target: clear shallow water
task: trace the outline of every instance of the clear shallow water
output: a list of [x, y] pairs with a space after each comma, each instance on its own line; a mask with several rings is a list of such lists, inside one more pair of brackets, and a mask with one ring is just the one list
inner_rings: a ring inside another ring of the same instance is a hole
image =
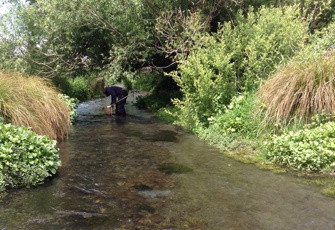
[[63, 164], [56, 176], [42, 185], [35, 188], [12, 191], [0, 204], [0, 229], [118, 229], [164, 229], [168, 230], [189, 229], [219, 230], [224, 229], [253, 229], [257, 230], [284, 229], [309, 229], [326, 230], [335, 229], [335, 200], [321, 195], [317, 188], [304, 184], [297, 179], [286, 175], [280, 175], [258, 169], [252, 165], [237, 162], [225, 156], [216, 149], [208, 146], [197, 138], [179, 128], [157, 121], [149, 114], [136, 109], [131, 103], [132, 96], [127, 106], [129, 117], [123, 118], [104, 115], [103, 106], [109, 103], [109, 99], [80, 103], [78, 121], [72, 128], [67, 140], [59, 144]]

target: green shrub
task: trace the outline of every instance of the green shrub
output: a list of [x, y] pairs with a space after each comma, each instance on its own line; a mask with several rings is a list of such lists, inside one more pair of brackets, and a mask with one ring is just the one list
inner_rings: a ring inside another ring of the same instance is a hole
[[135, 104], [138, 108], [142, 109], [146, 109], [150, 111], [156, 111], [164, 107], [170, 106], [172, 105], [171, 98], [176, 98], [180, 97], [180, 95], [178, 91], [165, 91], [158, 94], [156, 93], [152, 93], [145, 96], [139, 96]]
[[165, 76], [158, 72], [152, 72], [154, 73], [144, 75], [138, 78], [134, 81], [134, 85], [135, 89], [146, 90], [150, 91], [149, 95], [137, 97], [136, 106], [142, 109], [147, 109], [151, 111], [156, 111], [163, 107], [167, 107], [172, 105], [171, 98], [180, 98], [181, 94], [177, 85], [175, 81], [170, 77]]
[[4, 124], [0, 123], [0, 191], [6, 188], [11, 188], [25, 186], [33, 186], [41, 183], [48, 177], [53, 175], [61, 164], [59, 157], [59, 150], [56, 146], [56, 141], [49, 138], [50, 137], [38, 135], [26, 127], [17, 127], [10, 124]]
[[231, 102], [222, 113], [217, 114], [209, 119], [209, 124], [208, 128], [204, 128], [197, 131], [200, 137], [207, 142], [215, 145], [222, 149], [231, 148], [235, 145], [239, 143], [246, 142], [244, 141], [258, 138], [260, 129], [260, 117], [255, 117], [254, 112], [257, 108], [253, 94], [241, 94], [243, 95], [236, 96], [232, 98]]
[[234, 133], [238, 133], [244, 135], [252, 136], [255, 137], [257, 133], [259, 125], [257, 121], [259, 120], [254, 116], [254, 112], [256, 108], [255, 100], [253, 96], [246, 94], [236, 96], [232, 98], [231, 103], [227, 107], [222, 114], [217, 115], [209, 119], [211, 128], [220, 130], [221, 134], [227, 136]]
[[64, 94], [59, 94], [59, 97], [63, 99], [70, 109], [71, 113], [70, 111], [70, 118], [71, 124], [76, 120], [77, 114], [77, 106], [79, 102], [79, 100], [75, 98], [72, 98]]
[[79, 101], [83, 101], [91, 99], [95, 97], [99, 97], [103, 95], [102, 93], [102, 89], [96, 84], [99, 84], [98, 81], [102, 77], [98, 77], [96, 74], [92, 73], [91, 75], [83, 75], [74, 77], [68, 76], [60, 76], [53, 79], [54, 84], [59, 88], [60, 88], [62, 93], [67, 95], [72, 98], [78, 99]]
[[282, 165], [292, 169], [306, 172], [327, 171], [331, 171], [335, 170], [335, 122], [329, 122], [315, 127], [313, 126], [305, 126], [305, 128], [297, 131], [287, 131], [279, 136], [274, 136], [272, 140], [265, 143], [265, 148], [266, 150], [265, 155], [267, 159], [276, 164]]
[[172, 76], [179, 86], [184, 97], [182, 100], [174, 100], [174, 104], [180, 109], [181, 124], [193, 129], [199, 125], [209, 126], [208, 118], [212, 117], [216, 114], [224, 110], [232, 98], [242, 92], [257, 89], [261, 81], [265, 79], [281, 64], [286, 62], [304, 46], [309, 35], [308, 30], [308, 23], [301, 18], [297, 17], [299, 14], [299, 8], [290, 6], [281, 8], [261, 8], [258, 12], [254, 13], [251, 9], [246, 17], [241, 12], [234, 23], [226, 23], [219, 29], [218, 34], [214, 36], [205, 34], [199, 37], [195, 46], [189, 55], [187, 60], [181, 63], [178, 67], [178, 71], [172, 72]]
[[249, 13], [246, 17], [239, 13], [237, 19], [237, 25], [232, 34], [224, 36], [226, 30], [221, 30], [221, 35], [223, 35], [228, 42], [232, 39], [234, 48], [238, 50], [234, 57], [238, 80], [244, 89], [257, 89], [261, 81], [268, 78], [271, 73], [275, 70], [277, 66], [286, 63], [304, 47], [310, 36], [309, 33], [308, 22], [302, 17], [298, 17], [300, 10], [297, 5], [278, 8], [272, 7], [261, 7], [258, 11], [254, 13], [252, 8], [249, 9]]
[[334, 51], [335, 28], [335, 22], [332, 22], [326, 27], [318, 31], [315, 31], [315, 33], [311, 41], [311, 43], [304, 47], [304, 49], [295, 56], [294, 55], [293, 61], [297, 63], [308, 63], [312, 62], [321, 57], [332, 55], [333, 49]]
[[165, 108], [161, 108], [157, 111], [155, 112], [155, 116], [159, 118], [161, 120], [165, 121], [169, 123], [174, 123], [179, 118], [174, 114], [177, 114], [177, 109], [174, 107], [167, 107]]
[[84, 76], [79, 76], [69, 81], [71, 86], [71, 92], [70, 94], [72, 98], [76, 98], [80, 101], [82, 101], [93, 98], [92, 97], [92, 94], [89, 87], [89, 80]]
[[150, 91], [154, 90], [154, 87], [159, 84], [162, 80], [163, 77], [161, 73], [155, 72], [151, 72], [153, 73], [143, 73], [133, 81], [133, 88], [139, 90]]

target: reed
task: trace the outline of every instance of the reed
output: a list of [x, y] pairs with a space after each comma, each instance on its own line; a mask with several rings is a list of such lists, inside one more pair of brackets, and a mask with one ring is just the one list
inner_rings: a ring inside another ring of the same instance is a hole
[[284, 67], [261, 86], [257, 93], [264, 106], [262, 110], [264, 113], [266, 121], [270, 121], [276, 124], [283, 125], [298, 121], [308, 122], [312, 116], [325, 112], [329, 114], [334, 114], [335, 108], [335, 52], [333, 51], [326, 54], [328, 55], [320, 56], [313, 60], [306, 62], [298, 62], [289, 64]]
[[68, 132], [70, 124], [70, 109], [62, 99], [58, 95], [57, 89], [53, 86], [49, 80], [36, 77], [25, 77], [18, 73], [8, 72], [0, 72], [0, 115], [6, 123], [11, 123], [18, 126], [25, 126], [30, 127], [36, 133], [40, 135], [46, 135], [53, 139], [63, 139]]

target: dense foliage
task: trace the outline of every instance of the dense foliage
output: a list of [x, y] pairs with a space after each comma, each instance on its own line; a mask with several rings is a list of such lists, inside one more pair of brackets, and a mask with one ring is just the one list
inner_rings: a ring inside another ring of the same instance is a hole
[[[256, 11], [259, 7], [275, 5], [280, 7], [286, 4], [299, 4], [300, 12], [308, 12], [315, 17], [319, 14], [325, 12], [320, 9], [328, 9], [327, 1], [297, 0], [298, 1], [257, 0], [251, 2], [247, 0], [236, 1], [230, 0], [217, 0], [203, 1], [193, 0], [171, 1], [153, 0], [155, 1], [139, 0], [124, 1], [120, 0], [111, 1], [105, 0], [94, 1], [90, 0], [77, 1], [65, 0], [42, 0], [30, 1], [6, 0], [12, 4], [8, 14], [1, 15], [0, 28], [0, 67], [13, 69], [19, 71], [44, 77], [63, 76], [71, 77], [104, 70], [105, 76], [110, 80], [117, 80], [123, 78], [136, 78], [139, 69], [146, 67], [168, 70], [172, 63], [179, 54], [186, 57], [194, 43], [194, 35], [199, 32], [206, 31], [216, 31], [220, 23], [233, 20], [250, 11], [249, 6], [254, 6]], [[329, 15], [329, 9], [323, 15]]]
[[0, 192], [6, 188], [10, 188], [35, 185], [42, 183], [46, 178], [53, 175], [61, 164], [59, 157], [59, 150], [56, 146], [56, 142], [45, 136], [38, 135], [26, 127], [17, 127], [10, 124], [6, 124], [0, 123]]
[[247, 16], [239, 14], [233, 26], [232, 23], [225, 23], [214, 37], [204, 33], [198, 40], [187, 60], [181, 63], [178, 70], [171, 74], [180, 87], [184, 96], [184, 100], [175, 100], [175, 105], [180, 108], [182, 114], [180, 123], [193, 129], [201, 124], [208, 125], [208, 119], [219, 114], [223, 113], [233, 97], [242, 92], [256, 89], [263, 80], [268, 78], [278, 65], [286, 62], [303, 47], [305, 42], [308, 38], [308, 25], [306, 21], [296, 16], [299, 12], [299, 8], [295, 7], [274, 8], [262, 8], [258, 13], [254, 13], [251, 9]]
[[254, 115], [257, 105], [253, 94], [244, 94], [233, 97], [230, 103], [222, 113], [209, 119], [209, 124], [208, 128], [198, 130], [199, 136], [208, 142], [226, 149], [227, 146], [231, 146], [231, 144], [242, 137], [247, 140], [248, 139], [258, 138], [259, 126], [261, 122], [261, 118]]
[[329, 122], [316, 127], [306, 127], [303, 129], [295, 131], [288, 131], [279, 136], [274, 136], [270, 142], [266, 142], [266, 158], [275, 163], [296, 170], [309, 172], [324, 171], [334, 171], [335, 167], [335, 122]]
[[[15, 21], [12, 26], [2, 27], [6, 34], [7, 45], [0, 46], [5, 52], [2, 57], [2, 66], [9, 68], [16, 68], [27, 73], [42, 76], [52, 77], [67, 74], [81, 74], [100, 69], [108, 63], [117, 63], [123, 70], [130, 68], [132, 64], [136, 64], [136, 60], [147, 57], [149, 51], [145, 48], [150, 40], [150, 34], [146, 27], [150, 20], [143, 9], [143, 5], [136, 1], [113, 1], [99, 0], [98, 2], [89, 0], [80, 1], [58, 0], [49, 1], [40, 0], [27, 3], [17, 2], [14, 6], [12, 14], [7, 15], [7, 21]], [[117, 77], [121, 77], [117, 67], [110, 74]], [[134, 62], [127, 62], [131, 58]]]
[[67, 95], [63, 94], [59, 94], [59, 96], [66, 104], [69, 107], [70, 111], [70, 121], [72, 125], [75, 121], [77, 117], [77, 110], [78, 100], [74, 98], [72, 98]]

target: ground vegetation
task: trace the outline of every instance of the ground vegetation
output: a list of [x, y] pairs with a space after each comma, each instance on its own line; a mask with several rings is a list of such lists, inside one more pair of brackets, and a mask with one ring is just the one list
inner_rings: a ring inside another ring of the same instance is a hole
[[59, 93], [50, 80], [32, 76], [28, 77], [18, 73], [6, 71], [8, 72], [0, 72], [0, 192], [10, 188], [35, 186], [42, 183], [48, 178], [54, 175], [61, 164], [59, 156], [59, 150], [56, 145], [58, 140], [65, 139], [69, 131], [70, 123], [74, 121], [75, 117], [75, 101], [67, 96]]

